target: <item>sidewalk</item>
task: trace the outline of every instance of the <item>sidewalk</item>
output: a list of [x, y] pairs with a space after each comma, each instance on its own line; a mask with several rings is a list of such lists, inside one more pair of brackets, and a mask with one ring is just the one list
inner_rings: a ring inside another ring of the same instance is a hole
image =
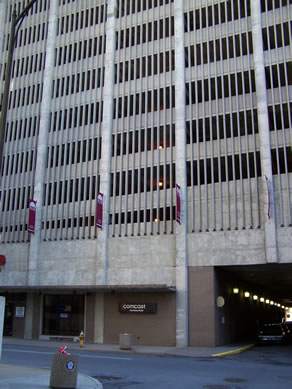
[[[135, 354], [152, 355], [169, 357], [173, 356], [196, 358], [201, 358], [218, 357], [228, 355], [236, 354], [251, 348], [254, 344], [237, 344], [211, 348], [203, 347], [186, 347], [182, 348], [154, 346], [146, 346], [134, 345], [131, 350], [120, 350], [119, 345], [89, 344], [85, 343], [83, 348], [80, 348], [79, 343], [68, 341], [31, 340], [11, 338], [7, 337], [3, 339], [3, 346], [8, 345], [22, 346], [49, 347], [53, 349], [52, 352], [57, 352], [62, 345], [66, 345], [69, 352], [85, 351], [90, 352], [129, 354]], [[14, 388], [31, 389], [48, 388], [50, 379], [50, 370], [34, 368], [17, 367], [0, 363], [0, 389], [16, 389]], [[82, 374], [78, 374], [77, 389], [102, 389], [102, 385], [96, 380]]]

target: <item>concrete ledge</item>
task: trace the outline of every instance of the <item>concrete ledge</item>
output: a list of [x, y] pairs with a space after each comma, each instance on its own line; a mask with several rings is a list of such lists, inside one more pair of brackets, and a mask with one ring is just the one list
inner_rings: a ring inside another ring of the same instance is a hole
[[238, 354], [251, 348], [255, 346], [255, 344], [251, 344], [237, 349], [231, 350], [224, 352], [216, 354], [210, 355], [213, 357], [218, 357], [222, 356], [233, 355]]

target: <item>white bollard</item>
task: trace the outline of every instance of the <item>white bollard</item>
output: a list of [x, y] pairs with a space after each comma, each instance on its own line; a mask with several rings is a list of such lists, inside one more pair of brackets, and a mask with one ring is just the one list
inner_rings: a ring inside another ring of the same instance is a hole
[[3, 333], [4, 323], [4, 319], [5, 301], [5, 297], [0, 296], [0, 359], [1, 361], [2, 349]]

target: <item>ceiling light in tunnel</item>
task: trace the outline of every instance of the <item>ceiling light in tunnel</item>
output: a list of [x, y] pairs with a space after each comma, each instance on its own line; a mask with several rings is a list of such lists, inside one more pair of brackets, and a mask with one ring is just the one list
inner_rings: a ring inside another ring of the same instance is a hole
[[267, 298], [265, 301], [266, 304], [269, 304], [270, 302], [269, 298], [268, 300]]
[[261, 301], [263, 303], [265, 300], [264, 296], [263, 298], [262, 296], [260, 299], [260, 303]]
[[245, 292], [244, 295], [246, 298], [250, 297], [250, 293], [249, 292]]
[[270, 301], [270, 305], [274, 305], [274, 301]]
[[256, 300], [254, 301], [258, 300], [258, 296], [257, 295], [253, 295], [253, 300]]
[[239, 292], [239, 288], [233, 288], [233, 294], [238, 294]]

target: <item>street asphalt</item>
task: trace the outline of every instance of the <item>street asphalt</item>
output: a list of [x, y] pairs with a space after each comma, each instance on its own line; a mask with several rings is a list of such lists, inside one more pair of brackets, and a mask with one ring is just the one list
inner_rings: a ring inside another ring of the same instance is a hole
[[[58, 351], [62, 345], [66, 344], [69, 351], [75, 353], [79, 350], [90, 352], [133, 354], [137, 354], [163, 356], [169, 356], [197, 358], [206, 357], [217, 357], [239, 353], [252, 347], [253, 343], [227, 345], [213, 348], [201, 347], [184, 347], [180, 348], [174, 347], [146, 346], [134, 345], [128, 350], [121, 350], [119, 345], [89, 344], [84, 343], [84, 347], [80, 348], [79, 342], [54, 341], [40, 340], [32, 340], [11, 338], [5, 337], [3, 340], [3, 345], [46, 347], [53, 348]], [[49, 388], [51, 371], [47, 369], [21, 367], [12, 365], [2, 364], [0, 361], [0, 389], [13, 389], [17, 388], [28, 389], [34, 389]], [[78, 374], [76, 389], [102, 389], [102, 384], [97, 380], [82, 374]]]

